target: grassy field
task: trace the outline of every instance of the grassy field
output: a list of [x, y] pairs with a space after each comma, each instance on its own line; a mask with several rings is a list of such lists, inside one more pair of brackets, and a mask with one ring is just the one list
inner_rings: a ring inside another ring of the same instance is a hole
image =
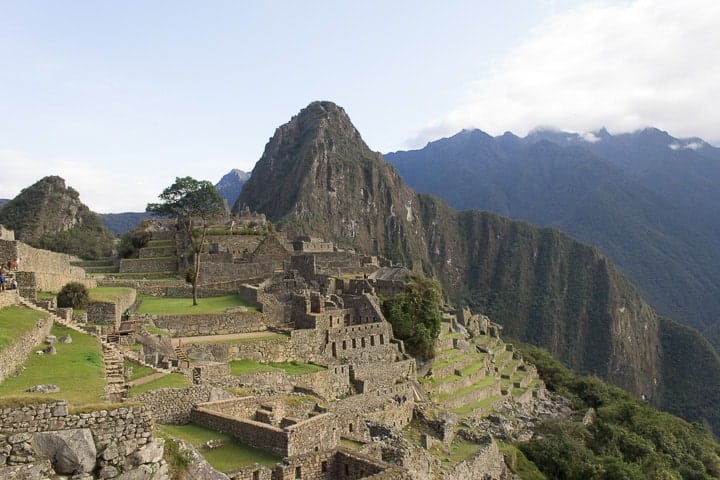
[[190, 386], [190, 383], [186, 377], [179, 373], [171, 373], [152, 381], [133, 387], [129, 389], [129, 396], [131, 397], [136, 396], [147, 391], [163, 388], [181, 388]]
[[154, 297], [142, 295], [140, 296], [141, 304], [137, 311], [141, 314], [170, 315], [185, 315], [200, 314], [223, 313], [227, 308], [232, 307], [245, 306], [250, 311], [257, 311], [257, 309], [244, 301], [237, 295], [229, 295], [225, 296], [200, 298], [197, 305], [193, 307], [191, 298]]
[[247, 359], [235, 360], [230, 362], [231, 374], [236, 376], [240, 375], [281, 370], [283, 370], [289, 375], [301, 375], [327, 369], [325, 367], [312, 364], [297, 362], [278, 362], [262, 363]]
[[[73, 341], [69, 344], [55, 343], [57, 355], [38, 355], [31, 353], [25, 364], [25, 369], [19, 376], [7, 378], [0, 386], [0, 397], [9, 396], [28, 395], [25, 391], [32, 386], [40, 384], [56, 384], [60, 389], [60, 393], [44, 394], [46, 398], [65, 399], [71, 404], [79, 405], [98, 402], [103, 399], [105, 380], [101, 349], [96, 338], [86, 334], [79, 333], [61, 326], [55, 325], [50, 333], [58, 337], [69, 334]], [[34, 350], [39, 350], [45, 347], [44, 343]]]
[[140, 364], [131, 360], [124, 358], [124, 367], [132, 367], [133, 371], [132, 375], [130, 376], [129, 381], [137, 380], [138, 379], [155, 373], [155, 370], [149, 367]]
[[89, 290], [90, 301], [107, 302], [114, 302], [118, 298], [127, 294], [131, 292], [134, 289], [127, 287], [97, 287]]
[[28, 308], [16, 306], [10, 306], [0, 310], [0, 350], [6, 348], [11, 344], [25, 332], [33, 328], [38, 320], [46, 316], [47, 314]]
[[[172, 426], [168, 425], [157, 425], [156, 431], [163, 436], [176, 438], [184, 440], [198, 448], [205, 459], [216, 469], [222, 472], [228, 472], [257, 463], [270, 468], [274, 467], [281, 459], [262, 451], [238, 443], [228, 435], [193, 425]], [[210, 440], [219, 440], [223, 442], [223, 446], [215, 449], [205, 449], [201, 446]]]

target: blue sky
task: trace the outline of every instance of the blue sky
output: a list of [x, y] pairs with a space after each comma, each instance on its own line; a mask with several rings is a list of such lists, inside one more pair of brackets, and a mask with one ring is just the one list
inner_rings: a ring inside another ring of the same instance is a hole
[[371, 149], [383, 152], [420, 147], [427, 142], [472, 126], [498, 135], [509, 129], [521, 135], [538, 125], [583, 132], [606, 126], [613, 134], [653, 125], [678, 136], [699, 136], [718, 144], [720, 69], [720, 3], [714, 0], [660, 1], [395, 1], [114, 1], [0, 0], [0, 161], [4, 166], [0, 180], [0, 198], [10, 198], [45, 175], [58, 174], [79, 192], [82, 200], [97, 212], [140, 211], [179, 175], [215, 181], [233, 168], [251, 170], [275, 129], [313, 100], [331, 100], [345, 108]]

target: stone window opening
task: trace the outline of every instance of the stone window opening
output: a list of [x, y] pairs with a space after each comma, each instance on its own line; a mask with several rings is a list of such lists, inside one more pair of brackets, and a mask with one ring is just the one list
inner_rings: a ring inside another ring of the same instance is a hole
[[260, 480], [260, 472], [257, 470], [256, 469], [253, 473], [253, 480]]
[[351, 422], [349, 425], [349, 432], [352, 433], [353, 431], [353, 425]]
[[321, 464], [321, 472], [327, 472], [327, 461], [323, 461]]
[[355, 349], [356, 347], [356, 340], [354, 337], [352, 340], [352, 348]]
[[372, 335], [370, 337], [370, 342], [371, 346], [375, 346], [375, 337], [376, 336]]
[[382, 334], [381, 333], [379, 337], [380, 343], [380, 345], [384, 345], [384, 335]]
[[301, 479], [302, 477], [301, 467], [299, 466], [298, 465], [295, 469], [295, 478], [297, 479]]
[[346, 350], [347, 348], [347, 344], [345, 340], [343, 340], [342, 345], [343, 350]]
[[344, 465], [345, 475], [348, 476], [350, 475], [349, 470], [349, 465], [347, 464]]
[[366, 345], [365, 339], [363, 336], [361, 339], [361, 342], [363, 349]]

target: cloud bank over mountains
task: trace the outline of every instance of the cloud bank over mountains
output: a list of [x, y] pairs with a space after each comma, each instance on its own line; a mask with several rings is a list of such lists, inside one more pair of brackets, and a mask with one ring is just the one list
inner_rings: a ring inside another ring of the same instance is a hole
[[522, 135], [539, 126], [583, 133], [605, 126], [612, 133], [629, 132], [652, 125], [679, 137], [699, 136], [715, 144], [720, 144], [720, 132], [716, 127], [720, 122], [720, 28], [720, 3], [712, 0], [666, 1], [641, 0], [612, 4], [594, 2], [552, 17], [540, 25], [504, 58], [497, 60], [489, 73], [468, 86], [465, 102], [434, 122], [407, 143], [415, 148], [439, 137], [451, 135], [464, 128], [479, 128], [496, 135], [509, 131]]

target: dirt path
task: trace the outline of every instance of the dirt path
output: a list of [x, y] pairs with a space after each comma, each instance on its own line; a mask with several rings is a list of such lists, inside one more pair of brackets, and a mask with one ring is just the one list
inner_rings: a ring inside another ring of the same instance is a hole
[[278, 333], [271, 331], [261, 331], [255, 332], [233, 334], [198, 336], [171, 338], [173, 347], [179, 344], [192, 343], [198, 342], [203, 343], [211, 343], [214, 341], [220, 342], [230, 340], [240, 339], [259, 338], [276, 336]]
[[150, 375], [148, 375], [127, 383], [128, 387], [132, 387], [147, 383], [156, 379], [164, 376], [169, 373], [163, 372], [157, 372]]

